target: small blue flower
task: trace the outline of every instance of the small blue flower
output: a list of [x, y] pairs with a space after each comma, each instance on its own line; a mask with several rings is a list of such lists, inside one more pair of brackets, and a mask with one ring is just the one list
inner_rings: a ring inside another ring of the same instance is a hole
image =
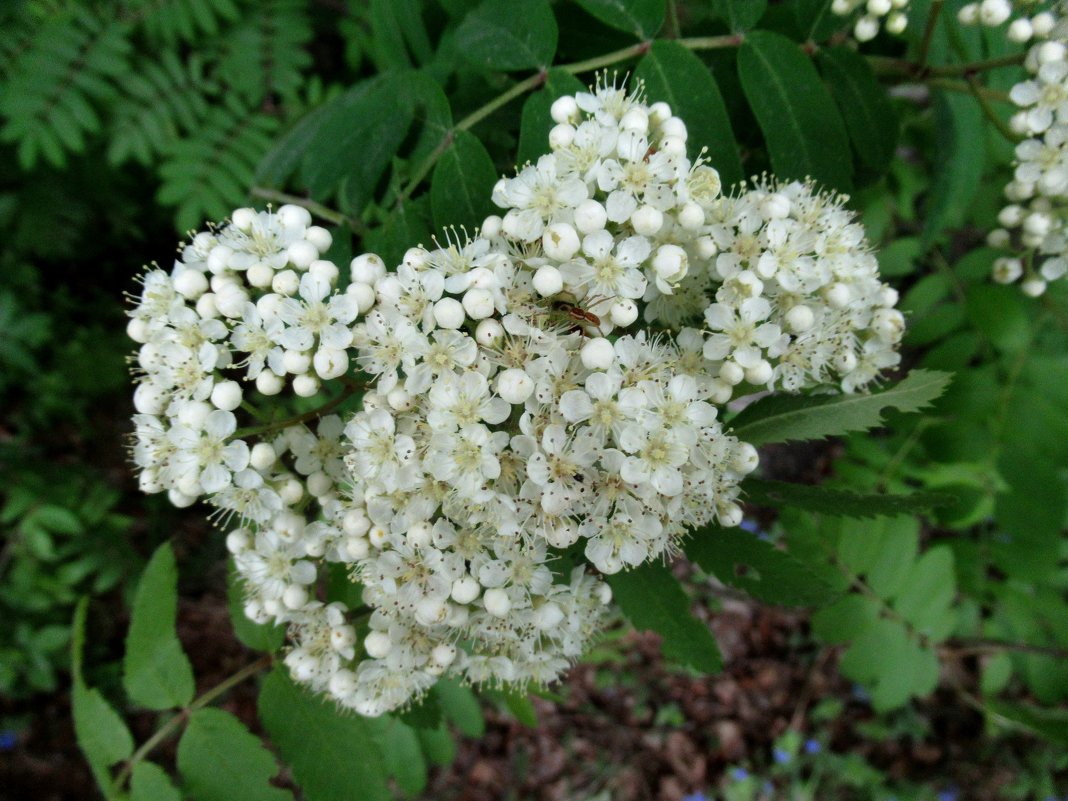
[[939, 792], [936, 797], [938, 801], [957, 801], [959, 794], [959, 790], [956, 786], [951, 786]]
[[732, 770], [730, 775], [734, 781], [740, 782], [746, 780], [750, 774], [745, 768], [737, 767]]
[[9, 730], [0, 731], [0, 752], [12, 751], [18, 744], [18, 736], [16, 732]]
[[682, 801], [710, 801], [709, 797], [702, 791], [698, 791], [687, 795], [683, 797]]
[[804, 749], [807, 754], [814, 755], [820, 753], [822, 749], [820, 742], [814, 739], [807, 739], [804, 744]]
[[757, 534], [760, 530], [759, 524], [755, 521], [744, 517], [742, 521], [739, 525], [740, 528], [750, 533]]
[[779, 764], [785, 764], [790, 762], [791, 756], [788, 752], [780, 748], [774, 748], [773, 753], [775, 762]]

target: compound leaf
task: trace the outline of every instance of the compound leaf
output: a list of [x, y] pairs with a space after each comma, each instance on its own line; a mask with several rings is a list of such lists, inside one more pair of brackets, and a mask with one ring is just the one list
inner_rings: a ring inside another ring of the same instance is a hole
[[177, 765], [189, 794], [199, 801], [294, 801], [290, 791], [272, 787], [269, 782], [278, 772], [278, 766], [273, 756], [242, 722], [228, 712], [214, 708], [201, 708], [194, 712], [178, 746]]
[[734, 434], [744, 441], [757, 445], [769, 443], [816, 439], [875, 428], [883, 423], [882, 412], [888, 408], [907, 413], [921, 410], [941, 395], [951, 380], [950, 374], [928, 370], [913, 370], [905, 379], [882, 391], [869, 394], [814, 396], [770, 396], [748, 406], [731, 421]]
[[164, 543], [157, 550], [146, 567], [139, 583], [132, 611], [130, 628], [126, 638], [123, 671], [124, 687], [131, 700], [147, 708], [159, 710], [185, 706], [192, 700], [195, 688], [192, 667], [176, 635], [177, 585], [177, 572], [174, 554], [169, 543]]

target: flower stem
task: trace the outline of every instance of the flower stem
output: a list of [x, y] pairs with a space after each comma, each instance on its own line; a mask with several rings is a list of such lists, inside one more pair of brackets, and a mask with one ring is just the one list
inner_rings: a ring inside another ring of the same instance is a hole
[[1022, 138], [1014, 132], [997, 113], [988, 99], [983, 92], [985, 88], [979, 81], [977, 76], [973, 74], [967, 74], [966, 80], [982, 111], [987, 118], [1004, 138], [1013, 143], [1019, 142]]
[[970, 74], [982, 72], [1002, 67], [1020, 65], [1025, 61], [1026, 52], [1021, 52], [990, 59], [964, 63], [927, 67], [927, 73], [933, 76], [966, 76]]
[[319, 217], [338, 226], [347, 225], [358, 231], [361, 227], [360, 222], [312, 200], [263, 187], [256, 186], [251, 189], [251, 195], [264, 199], [301, 206], [305, 208], [314, 215]]
[[274, 660], [273, 654], [266, 654], [254, 662], [247, 665], [197, 698], [187, 707], [171, 718], [143, 743], [124, 765], [114, 780], [113, 789], [119, 792], [131, 774], [135, 766], [186, 723], [193, 712], [207, 705], [232, 688], [250, 677], [271, 666]]
[[921, 70], [926, 70], [934, 33], [942, 8], [944, 4], [944, 0], [932, 0], [927, 19], [925, 28], [921, 42], [919, 53], [918, 63]]
[[[516, 98], [543, 85], [547, 79], [548, 69], [543, 69], [519, 82], [457, 122], [444, 136], [436, 148], [424, 158], [396, 197], [393, 208], [398, 208], [409, 199], [453, 141], [456, 132], [469, 129]], [[644, 55], [652, 47], [652, 40], [646, 40], [630, 46], [589, 59], [559, 66], [554, 68], [572, 74], [577, 74], [597, 70]], [[678, 43], [692, 50], [704, 50], [739, 46], [743, 40], [742, 35], [678, 38]]]
[[257, 436], [296, 425], [327, 414], [357, 392], [365, 388], [362, 384], [350, 380], [340, 395], [316, 408], [309, 411], [267, 424], [242, 428], [235, 431], [231, 438], [236, 439], [252, 436]]

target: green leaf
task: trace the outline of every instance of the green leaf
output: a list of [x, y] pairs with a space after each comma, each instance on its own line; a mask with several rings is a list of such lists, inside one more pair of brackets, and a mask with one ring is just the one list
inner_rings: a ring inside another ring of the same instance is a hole
[[123, 671], [124, 687], [131, 700], [144, 707], [160, 710], [186, 706], [193, 698], [195, 687], [192, 667], [177, 637], [175, 625], [177, 604], [177, 572], [174, 555], [169, 543], [164, 543], [157, 550], [146, 567], [139, 583], [132, 611], [130, 628], [126, 638]]
[[495, 208], [491, 199], [492, 190], [499, 176], [488, 153], [479, 139], [468, 131], [459, 130], [449, 147], [442, 155], [435, 167], [432, 178], [430, 196], [435, 227], [440, 229], [449, 226], [465, 226], [471, 234]]
[[436, 728], [441, 724], [443, 711], [436, 695], [428, 693], [402, 711], [395, 713], [394, 717], [413, 729], [431, 729]]
[[77, 515], [69, 509], [54, 505], [45, 505], [36, 509], [31, 516], [33, 520], [52, 532], [61, 534], [74, 535], [82, 533], [84, 528]]
[[892, 408], [905, 413], [920, 411], [941, 395], [951, 380], [950, 374], [928, 370], [913, 370], [906, 378], [885, 390], [869, 394], [802, 396], [770, 396], [748, 406], [730, 422], [735, 436], [754, 445], [786, 441], [816, 439], [870, 429], [883, 424], [882, 411]]
[[953, 552], [947, 545], [932, 547], [914, 564], [897, 592], [894, 607], [898, 614], [912, 625], [913, 630], [936, 641], [948, 638], [957, 616], [949, 608], [956, 594]]
[[162, 768], [151, 762], [141, 761], [135, 765], [132, 771], [130, 785], [130, 801], [182, 801], [182, 795], [173, 784], [169, 776]]
[[802, 606], [825, 602], [834, 594], [821, 578], [796, 558], [743, 529], [710, 527], [695, 533], [683, 544], [687, 557], [726, 584], [737, 587], [769, 604]]
[[637, 629], [654, 631], [662, 637], [662, 650], [665, 656], [703, 673], [715, 673], [722, 669], [722, 660], [717, 643], [708, 627], [693, 617], [690, 611], [690, 600], [668, 568], [658, 563], [648, 563], [638, 568], [606, 577], [613, 591], [615, 600], [625, 615]]
[[664, 0], [577, 0], [578, 4], [591, 15], [605, 24], [615, 29], [634, 34], [640, 40], [653, 38], [663, 25], [666, 9]]
[[425, 194], [413, 200], [409, 200], [391, 212], [384, 224], [370, 230], [364, 239], [364, 248], [380, 256], [387, 265], [398, 265], [407, 249], [417, 244], [431, 245], [430, 198]]
[[436, 729], [421, 729], [416, 731], [426, 757], [436, 765], [445, 766], [451, 765], [456, 756], [456, 744], [453, 737], [444, 725]]
[[1020, 727], [1063, 747], [1068, 747], [1068, 710], [1058, 709], [1046, 709], [1030, 705], [991, 700], [986, 702], [985, 706], [987, 710], [996, 721]]
[[919, 535], [917, 522], [914, 518], [900, 517], [896, 518], [883, 518], [870, 523], [851, 520], [844, 521], [838, 536], [837, 547], [838, 558], [842, 566], [857, 574], [865, 574], [868, 584], [878, 597], [888, 600], [894, 596], [908, 575], [915, 561], [918, 550]]
[[879, 618], [880, 604], [871, 598], [857, 594], [846, 594], [830, 605], [816, 612], [812, 618], [812, 631], [823, 642], [834, 645], [847, 643], [872, 625]]
[[506, 685], [498, 689], [490, 689], [483, 692], [492, 701], [496, 701], [503, 705], [518, 722], [529, 728], [536, 728], [538, 724], [536, 711], [526, 689]]
[[550, 111], [552, 103], [560, 97], [587, 91], [587, 87], [571, 74], [563, 70], [554, 68], [549, 70], [543, 88], [529, 96], [524, 104], [521, 117], [518, 152], [516, 163], [520, 167], [528, 162], [535, 162], [538, 157], [549, 152], [548, 134], [554, 124], [551, 118]]
[[368, 720], [385, 761], [386, 771], [395, 778], [398, 786], [406, 796], [416, 796], [423, 792], [427, 783], [427, 767], [422, 746], [416, 730], [389, 714], [378, 718]]
[[851, 173], [848, 162], [841, 157], [849, 148], [845, 127], [840, 114], [810, 60], [795, 43], [781, 35], [766, 31], [757, 31], [748, 35], [738, 54], [738, 68], [743, 90], [763, 132], [774, 172], [779, 179], [804, 179], [810, 177], [830, 188], [845, 191], [851, 186]]
[[434, 689], [446, 718], [454, 724], [461, 733], [469, 737], [481, 737], [485, 731], [485, 722], [480, 703], [471, 689], [451, 679], [440, 679]]
[[833, 13], [831, 9], [831, 0], [797, 0], [794, 5], [794, 9], [798, 28], [804, 39], [819, 42], [825, 40], [844, 23], [843, 18]]
[[867, 170], [876, 175], [885, 173], [895, 152], [899, 130], [899, 122], [886, 89], [880, 85], [866, 59], [851, 48], [841, 46], [819, 51], [819, 61], [823, 75], [845, 123], [846, 129], [861, 163]]
[[276, 668], [264, 681], [258, 703], [260, 720], [282, 758], [291, 768], [307, 801], [335, 801], [352, 797], [356, 787], [360, 801], [390, 801], [382, 757], [373, 735], [373, 728], [366, 718], [339, 713], [336, 707], [320, 697], [313, 696], [295, 685], [282, 669]]
[[717, 16], [724, 21], [733, 32], [744, 31], [752, 28], [765, 12], [767, 7], [767, 0], [713, 0], [713, 7]]
[[557, 24], [547, 0], [487, 0], [466, 17], [455, 33], [458, 50], [473, 64], [490, 69], [506, 71], [546, 67], [551, 64], [556, 50], [558, 34]]
[[404, 84], [401, 75], [392, 74], [360, 83], [331, 101], [307, 122], [310, 139], [306, 140], [295, 130], [288, 136], [307, 142], [308, 146], [300, 165], [300, 180], [313, 196], [324, 199], [339, 190], [351, 211], [358, 212], [373, 196], [377, 184], [404, 140], [414, 115], [412, 107], [397, 99], [404, 96]]
[[748, 494], [746, 500], [757, 505], [789, 506], [832, 515], [859, 518], [868, 518], [906, 514], [919, 514], [936, 507], [948, 506], [954, 502], [954, 498], [944, 493], [930, 492], [919, 492], [907, 494], [862, 494], [820, 486], [754, 479], [747, 479], [742, 486]]
[[912, 696], [927, 695], [938, 683], [938, 660], [933, 651], [921, 647], [909, 638], [904, 626], [898, 621], [881, 617], [860, 632], [842, 658], [840, 668], [846, 676], [871, 687], [872, 706], [880, 712], [903, 706]]
[[235, 569], [231, 568], [228, 581], [228, 604], [231, 621], [237, 638], [247, 647], [254, 650], [272, 652], [280, 648], [285, 638], [285, 627], [278, 624], [258, 624], [249, 619], [244, 612], [244, 592]]
[[933, 182], [927, 198], [925, 221], [922, 238], [924, 248], [929, 248], [945, 229], [961, 225], [978, 191], [984, 168], [985, 147], [984, 122], [981, 108], [973, 97], [937, 91], [934, 96], [934, 118], [935, 150], [932, 162]]
[[744, 176], [736, 142], [726, 107], [711, 70], [692, 52], [675, 41], [659, 40], [654, 42], [648, 53], [639, 63], [634, 76], [644, 81], [649, 101], [665, 101], [672, 107], [673, 112], [685, 121], [689, 132], [688, 145], [690, 158], [696, 158], [704, 147], [709, 147], [705, 157], [709, 164], [719, 171], [724, 186], [730, 186], [742, 180]]
[[134, 742], [129, 730], [121, 718], [97, 689], [89, 689], [84, 682], [82, 666], [88, 598], [82, 598], [76, 608], [72, 626], [71, 657], [73, 683], [71, 697], [74, 727], [77, 741], [105, 798], [111, 799], [116, 795], [112, 788], [112, 778], [108, 767], [131, 757], [134, 750]]
[[[291, 792], [270, 786], [270, 780], [278, 773], [278, 766], [273, 755], [236, 717], [222, 710], [213, 708], [201, 708], [192, 713], [186, 730], [179, 743], [177, 753], [177, 766], [189, 795], [200, 801], [294, 801]], [[304, 737], [309, 732], [301, 732]]]

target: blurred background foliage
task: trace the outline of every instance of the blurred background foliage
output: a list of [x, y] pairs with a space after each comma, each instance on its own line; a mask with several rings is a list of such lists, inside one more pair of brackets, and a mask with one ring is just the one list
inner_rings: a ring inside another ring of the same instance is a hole
[[[278, 650], [279, 638], [236, 620], [241, 646], [230, 635], [224, 551], [198, 511], [179, 512], [138, 494], [122, 449], [130, 410], [122, 297], [146, 259], [166, 264], [178, 234], [243, 204], [304, 198], [335, 227], [334, 261], [371, 249], [390, 261], [446, 224], [478, 225], [497, 176], [544, 151], [550, 101], [589, 82], [596, 66], [635, 72], [655, 99], [668, 99], [728, 182], [772, 168], [780, 177], [812, 177], [851, 195], [909, 318], [906, 365], [953, 372], [950, 390], [924, 415], [891, 413], [880, 431], [765, 449], [762, 477], [857, 493], [938, 491], [952, 500], [925, 516], [842, 517], [829, 494], [753, 495], [744, 537], [727, 536], [689, 554], [700, 567], [681, 571], [698, 619], [724, 619], [739, 590], [767, 605], [798, 604], [780, 660], [837, 678], [802, 720], [770, 720], [743, 760], [721, 749], [724, 738], [655, 696], [648, 730], [684, 730], [708, 748], [715, 767], [666, 791], [732, 798], [952, 798], [961, 777], [947, 756], [908, 786], [888, 780], [891, 763], [864, 743], [939, 740], [947, 709], [986, 729], [981, 744], [989, 770], [963, 797], [1048, 798], [1063, 791], [1068, 724], [1068, 298], [1062, 281], [1037, 301], [988, 280], [995, 252], [983, 246], [1011, 172], [1012, 147], [986, 115], [1009, 117], [1003, 93], [1024, 74], [1012, 65], [978, 74], [990, 103], [979, 104], [966, 81], [901, 74], [894, 63], [917, 58], [933, 1], [913, 0], [905, 39], [882, 36], [857, 55], [825, 0], [556, 0], [11, 0], [0, 6], [0, 313], [0, 747], [18, 754], [0, 787], [36, 787], [31, 755], [74, 748], [67, 716], [72, 617], [80, 597], [91, 598], [84, 667], [74, 692], [90, 693], [102, 732], [116, 732], [111, 752], [85, 747], [96, 767], [125, 761], [130, 732], [108, 707], [130, 712], [120, 681], [124, 634], [141, 571], [158, 544], [172, 538], [178, 559], [178, 630], [203, 689], [252, 658], [242, 649]], [[323, 730], [367, 749], [360, 785], [417, 796], [457, 758], [456, 736], [481, 737], [501, 717], [537, 724], [530, 700], [503, 692], [480, 694], [442, 683], [424, 708], [363, 726], [307, 704], [279, 672], [263, 685], [259, 724], [254, 705], [231, 703], [237, 730], [204, 714], [176, 758], [186, 796], [211, 798], [192, 751], [231, 746], [262, 789], [277, 767], [245, 727], [266, 733], [311, 801], [336, 798], [357, 768], [333, 763], [334, 780], [315, 774], [276, 710], [303, 709]], [[1005, 55], [1003, 31], [959, 29], [948, 1], [928, 44], [930, 64], [950, 67]], [[617, 631], [590, 658], [598, 683], [626, 689], [635, 673]], [[143, 769], [134, 778], [148, 798], [179, 798], [169, 780]], [[687, 47], [670, 40], [742, 33], [745, 46]], [[840, 735], [846, 705], [865, 704], [867, 723]], [[137, 740], [156, 730], [153, 713], [131, 712]], [[537, 706], [564, 701], [573, 688], [567, 683]], [[597, 797], [602, 779], [573, 797]], [[190, 630], [209, 621], [214, 640]], [[160, 592], [174, 592], [174, 575], [166, 574]]]

